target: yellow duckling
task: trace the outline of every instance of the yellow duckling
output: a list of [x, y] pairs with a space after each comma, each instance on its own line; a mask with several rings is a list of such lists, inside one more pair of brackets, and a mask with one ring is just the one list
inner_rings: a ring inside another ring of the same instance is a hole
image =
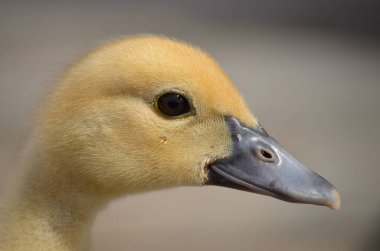
[[90, 227], [99, 209], [115, 198], [127, 194], [184, 185], [197, 186], [208, 184], [226, 186], [272, 196], [286, 201], [324, 205], [338, 210], [340, 206], [340, 198], [335, 188], [324, 179], [303, 166], [285, 151], [260, 125], [219, 65], [204, 52], [185, 43], [158, 36], [136, 36], [112, 42], [98, 48], [79, 60], [60, 79], [42, 108], [18, 172], [12, 179], [8, 196], [4, 199], [0, 217], [0, 250], [88, 250], [90, 245]]

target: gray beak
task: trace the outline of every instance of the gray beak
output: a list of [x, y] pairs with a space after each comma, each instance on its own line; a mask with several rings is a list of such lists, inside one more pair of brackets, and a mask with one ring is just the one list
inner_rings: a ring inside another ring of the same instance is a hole
[[216, 161], [210, 165], [209, 176], [209, 184], [234, 188], [271, 196], [289, 202], [322, 205], [327, 206], [335, 210], [339, 210], [340, 206], [340, 197], [335, 187], [322, 177], [304, 166], [281, 147], [276, 140], [269, 136], [262, 127], [256, 128], [249, 128], [243, 125], [236, 119], [227, 116], [226, 121], [229, 127], [233, 144], [233, 148], [231, 156]]

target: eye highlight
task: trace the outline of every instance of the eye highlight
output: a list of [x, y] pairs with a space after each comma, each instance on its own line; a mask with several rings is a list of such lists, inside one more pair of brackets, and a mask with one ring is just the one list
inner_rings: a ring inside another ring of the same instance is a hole
[[189, 113], [192, 109], [187, 98], [180, 94], [176, 93], [166, 93], [158, 97], [155, 101], [155, 108], [159, 110], [162, 113], [167, 116], [173, 117], [178, 116]]

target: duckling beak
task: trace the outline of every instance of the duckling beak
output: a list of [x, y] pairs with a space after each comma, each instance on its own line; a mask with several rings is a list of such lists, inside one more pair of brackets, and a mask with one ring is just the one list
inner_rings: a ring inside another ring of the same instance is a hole
[[282, 148], [276, 140], [268, 135], [264, 129], [260, 126], [257, 128], [250, 128], [243, 125], [236, 119], [231, 117], [227, 117], [226, 122], [229, 127], [233, 144], [233, 148], [232, 153], [229, 157], [215, 161], [210, 166], [208, 184], [228, 187], [252, 192], [270, 196], [289, 202], [311, 204], [327, 206], [334, 210], [339, 210], [341, 202], [339, 194], [334, 186], [325, 179], [303, 165]]

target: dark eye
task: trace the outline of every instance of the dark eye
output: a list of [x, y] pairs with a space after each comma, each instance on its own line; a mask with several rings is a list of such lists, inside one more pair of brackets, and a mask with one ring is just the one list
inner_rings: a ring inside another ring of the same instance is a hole
[[178, 116], [190, 112], [191, 108], [187, 99], [183, 96], [179, 94], [175, 93], [166, 93], [159, 97], [156, 101], [156, 107], [159, 111], [168, 116]]

